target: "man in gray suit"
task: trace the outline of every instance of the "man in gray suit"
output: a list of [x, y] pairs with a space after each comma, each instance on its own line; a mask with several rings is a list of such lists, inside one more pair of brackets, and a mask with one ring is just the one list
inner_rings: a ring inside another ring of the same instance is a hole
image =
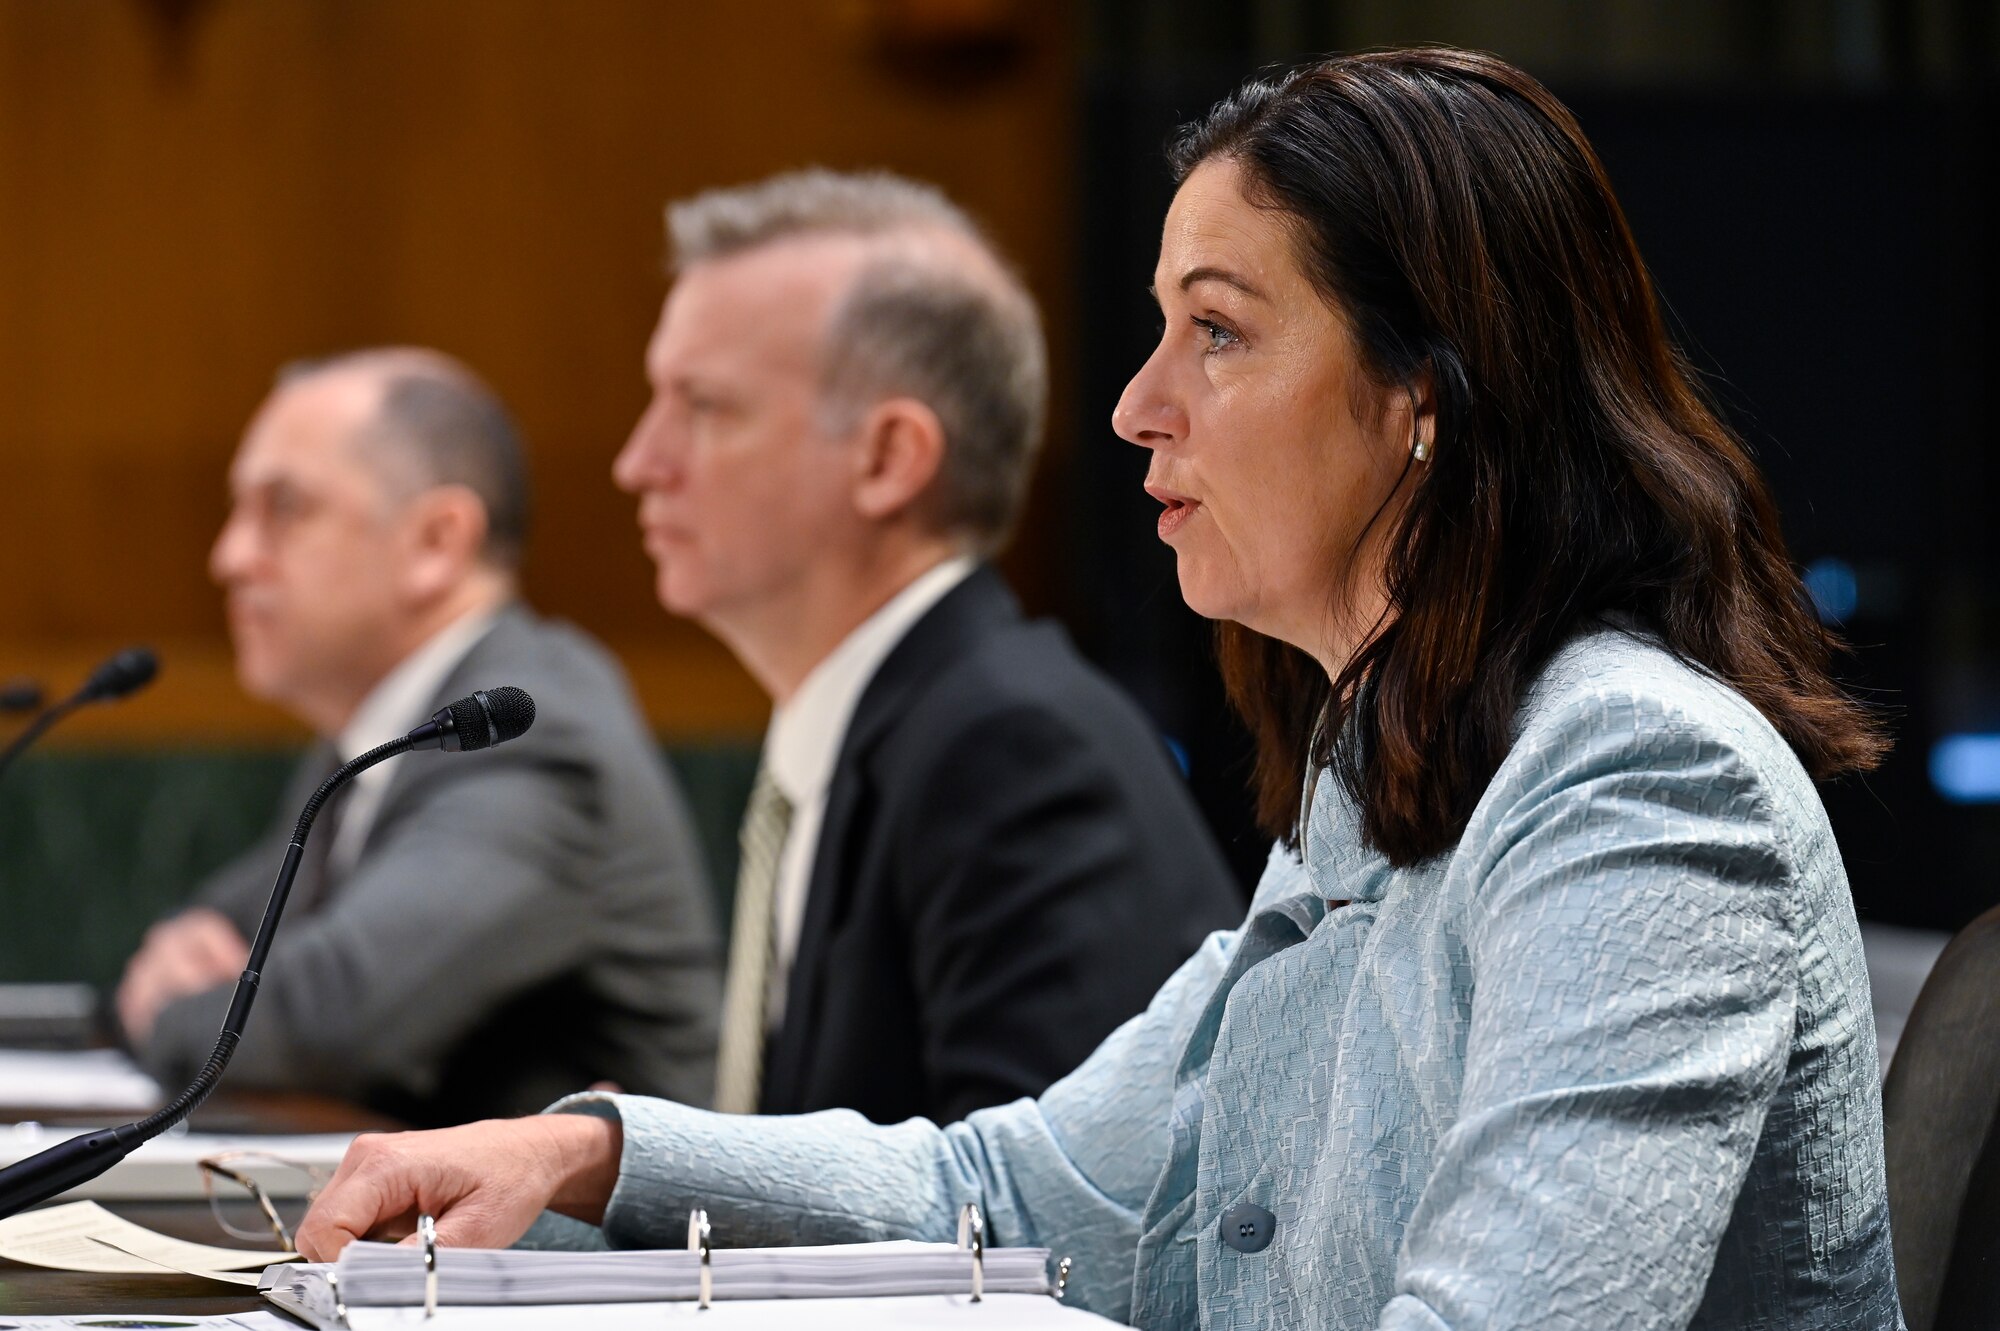
[[401, 756], [366, 772], [320, 816], [266, 968], [253, 1020], [230, 1069], [231, 1081], [340, 1095], [420, 1125], [528, 1112], [596, 1081], [702, 1104], [710, 1097], [719, 984], [717, 941], [691, 824], [615, 663], [576, 629], [537, 619], [515, 598], [528, 495], [519, 442], [503, 406], [464, 367], [431, 351], [358, 352], [287, 374], [254, 419], [231, 469], [232, 510], [211, 555], [212, 574], [225, 589], [239, 676], [248, 693], [287, 708], [322, 738], [303, 763], [267, 839], [203, 886], [194, 906], [152, 927], [117, 991], [118, 1015], [140, 1059], [164, 1081], [181, 1081], [208, 1055], [302, 800], [337, 765], [423, 722], [438, 707], [481, 686], [520, 685], [539, 700], [537, 723], [523, 739], [476, 757]]

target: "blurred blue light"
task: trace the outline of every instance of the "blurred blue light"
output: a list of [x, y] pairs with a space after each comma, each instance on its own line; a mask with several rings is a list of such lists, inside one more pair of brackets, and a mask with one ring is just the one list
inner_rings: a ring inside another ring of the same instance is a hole
[[1934, 788], [1947, 800], [1959, 804], [2000, 803], [2000, 734], [1954, 734], [1945, 737], [1933, 746], [1929, 767]]
[[1843, 560], [1832, 557], [1822, 557], [1807, 565], [1803, 574], [1804, 584], [1822, 623], [1840, 624], [1852, 616], [1858, 606], [1858, 580], [1853, 567]]
[[1189, 751], [1181, 741], [1170, 735], [1163, 735], [1164, 741], [1185, 779], [1191, 775], [1191, 763]]

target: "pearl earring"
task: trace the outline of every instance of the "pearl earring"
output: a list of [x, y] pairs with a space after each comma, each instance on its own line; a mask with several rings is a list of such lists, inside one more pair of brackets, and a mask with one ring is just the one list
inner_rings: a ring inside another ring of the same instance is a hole
[[1431, 454], [1431, 444], [1420, 437], [1413, 442], [1412, 453], [1414, 460], [1419, 463], [1427, 463]]

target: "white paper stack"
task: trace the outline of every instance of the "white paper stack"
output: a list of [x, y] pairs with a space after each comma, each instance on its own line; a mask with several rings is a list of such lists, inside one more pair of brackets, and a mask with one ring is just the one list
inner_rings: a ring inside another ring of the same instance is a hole
[[[993, 1248], [984, 1252], [984, 1301], [972, 1303], [973, 1256], [952, 1244], [894, 1242], [817, 1247], [713, 1250], [713, 1308], [702, 1324], [717, 1327], [957, 1324], [992, 1331], [1015, 1326], [1113, 1325], [1060, 1304], [1050, 1296], [1049, 1251], [1041, 1248]], [[438, 1329], [588, 1324], [602, 1328], [656, 1325], [662, 1317], [696, 1313], [701, 1258], [690, 1251], [561, 1252], [446, 1248], [437, 1251], [438, 1312], [429, 1325]], [[271, 1302], [323, 1328], [337, 1325], [334, 1281], [352, 1331], [422, 1322], [425, 1279], [422, 1253], [413, 1247], [360, 1242], [348, 1245], [336, 1265], [298, 1264], [268, 1268], [259, 1287]]]
[[978, 1304], [963, 1294], [827, 1300], [730, 1300], [702, 1309], [694, 1302], [554, 1305], [509, 1307], [443, 1307], [428, 1319], [420, 1307], [350, 1308], [346, 1322], [307, 1317], [324, 1331], [570, 1331], [659, 1331], [663, 1327], [685, 1327], [692, 1331], [932, 1331], [956, 1327], [968, 1331], [1111, 1331], [1121, 1325], [1041, 1295], [989, 1295]]
[[157, 1108], [164, 1101], [161, 1088], [120, 1051], [109, 1049], [57, 1051], [0, 1048], [0, 1105], [40, 1110], [97, 1111], [144, 1113]]
[[[440, 1304], [485, 1305], [643, 1302], [694, 1299], [698, 1293], [700, 1258], [685, 1250], [581, 1252], [442, 1248], [437, 1253]], [[712, 1252], [713, 1293], [716, 1300], [892, 1296], [967, 1292], [972, 1286], [973, 1258], [967, 1250], [943, 1243], [889, 1242], [819, 1247], [720, 1249]], [[425, 1273], [421, 1252], [406, 1246], [356, 1241], [343, 1250], [336, 1268], [340, 1293], [351, 1307], [420, 1304], [424, 1299]], [[994, 1293], [1048, 1294], [1048, 1250], [1041, 1248], [996, 1248], [985, 1253], [984, 1288]], [[298, 1265], [274, 1268], [274, 1280], [304, 1285], [322, 1277], [323, 1266]]]

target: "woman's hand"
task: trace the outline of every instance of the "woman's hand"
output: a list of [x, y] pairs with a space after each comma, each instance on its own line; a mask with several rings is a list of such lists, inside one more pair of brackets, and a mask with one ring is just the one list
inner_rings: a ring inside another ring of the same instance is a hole
[[358, 1137], [298, 1230], [298, 1250], [311, 1261], [331, 1261], [355, 1238], [400, 1240], [414, 1233], [419, 1214], [434, 1217], [441, 1246], [505, 1248], [521, 1237], [545, 1208], [593, 1223], [600, 1222], [618, 1175], [623, 1130], [616, 1121], [578, 1114], [548, 1114], [516, 1120], [493, 1120], [445, 1130]]

